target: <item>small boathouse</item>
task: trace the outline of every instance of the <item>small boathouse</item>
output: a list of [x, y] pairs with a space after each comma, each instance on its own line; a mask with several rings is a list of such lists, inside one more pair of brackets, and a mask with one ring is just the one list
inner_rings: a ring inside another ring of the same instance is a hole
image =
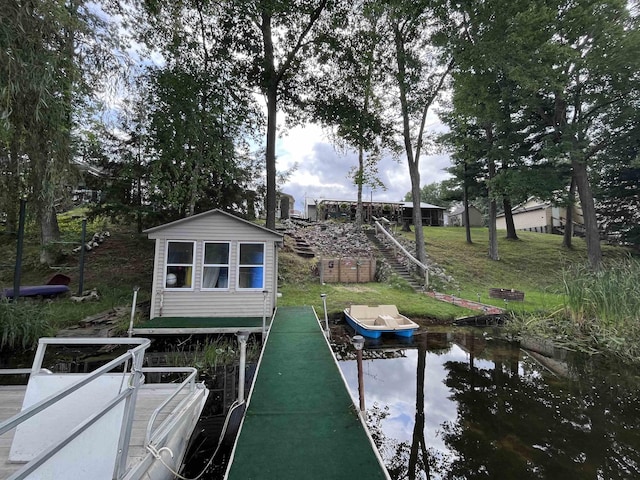
[[150, 320], [134, 330], [137, 335], [159, 334], [220, 333], [236, 332], [239, 328], [250, 331], [260, 331], [265, 317], [270, 319], [276, 306], [277, 287], [278, 250], [283, 241], [283, 235], [215, 208], [206, 212], [145, 230], [149, 238], [155, 240], [154, 268], [150, 312]]

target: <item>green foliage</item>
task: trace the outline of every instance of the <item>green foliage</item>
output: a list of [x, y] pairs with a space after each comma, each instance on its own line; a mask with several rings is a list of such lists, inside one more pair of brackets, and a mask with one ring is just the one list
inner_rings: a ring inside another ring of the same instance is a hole
[[[453, 200], [457, 199], [457, 194], [449, 188], [450, 184], [447, 182], [435, 182], [433, 183], [424, 185], [421, 189], [421, 193], [420, 197], [421, 201], [430, 204], [443, 207], [448, 208]], [[411, 192], [407, 192], [405, 196], [405, 201], [412, 201], [412, 196]]]
[[[596, 195], [598, 199], [597, 205], [600, 224], [611, 241], [622, 244], [635, 246], [636, 249], [640, 249], [640, 195], [638, 195], [638, 185], [640, 185], [640, 139], [638, 137], [636, 146], [625, 149], [621, 152], [619, 163], [613, 164], [604, 164], [601, 170], [602, 175], [598, 185]], [[636, 135], [640, 135], [639, 131]]]
[[5, 348], [13, 350], [34, 348], [37, 343], [39, 338], [50, 334], [52, 330], [50, 324], [51, 313], [47, 304], [41, 303], [20, 301], [19, 303], [15, 303], [6, 299], [0, 299], [0, 348]]
[[[597, 268], [601, 255], [592, 193], [593, 185], [587, 177], [587, 167], [596, 163], [615, 164], [621, 160], [611, 153], [620, 151], [621, 145], [637, 145], [637, 107], [639, 87], [636, 72], [640, 66], [640, 34], [637, 17], [630, 16], [625, 1], [574, 2], [562, 0], [554, 2], [517, 0], [500, 2], [446, 4], [440, 13], [444, 25], [440, 37], [456, 59], [454, 77], [453, 110], [447, 119], [453, 133], [448, 136], [458, 159], [467, 162], [495, 163], [499, 168], [497, 177], [488, 181], [494, 199], [507, 194], [516, 202], [529, 195], [547, 198], [570, 183], [570, 173], [576, 182], [582, 206], [591, 266]], [[547, 182], [540, 174], [546, 171], [554, 172]], [[517, 170], [506, 175], [499, 170], [506, 167]], [[460, 179], [463, 172], [459, 168], [456, 173]]]
[[563, 307], [545, 312], [521, 313], [513, 316], [506, 326], [506, 333], [518, 338], [531, 336], [544, 338], [563, 347], [592, 354], [598, 353], [617, 356], [636, 362], [640, 360], [640, 260], [631, 258], [606, 261], [601, 270], [594, 272], [582, 265], [576, 264], [566, 267], [563, 271], [563, 284], [564, 288]]
[[599, 272], [593, 272], [579, 266], [575, 266], [566, 270], [563, 276], [566, 302], [565, 306], [566, 312], [574, 322], [582, 325], [586, 323], [598, 323], [604, 328], [610, 328], [628, 324], [636, 324], [640, 322], [640, 260], [630, 259], [607, 263]]
[[[202, 373], [208, 373], [213, 374], [218, 367], [231, 366], [237, 364], [239, 357], [239, 348], [237, 340], [227, 337], [218, 337], [201, 342], [199, 341], [189, 343], [182, 346], [173, 347], [168, 353], [169, 359], [169, 364], [177, 366], [194, 366]], [[257, 363], [260, 353], [260, 345], [250, 339], [247, 343], [246, 358], [247, 363]]]

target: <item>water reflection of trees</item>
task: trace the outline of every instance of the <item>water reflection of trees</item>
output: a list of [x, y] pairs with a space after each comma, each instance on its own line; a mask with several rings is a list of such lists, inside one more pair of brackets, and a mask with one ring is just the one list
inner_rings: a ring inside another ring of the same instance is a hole
[[577, 377], [583, 381], [571, 381], [541, 374], [539, 366], [521, 355], [518, 349], [500, 343], [484, 350], [482, 356], [492, 361], [482, 363], [482, 367], [474, 366], [475, 356], [470, 352], [468, 363], [448, 361], [444, 365], [448, 372], [446, 382], [458, 407], [457, 421], [442, 425], [443, 440], [455, 454], [443, 478], [514, 478], [523, 479], [554, 478], [609, 479], [636, 478], [640, 473], [637, 462], [640, 438], [631, 428], [638, 420], [635, 391], [617, 388], [603, 374], [590, 368], [588, 377], [584, 377], [586, 362], [580, 367], [574, 363], [571, 370], [582, 370]]
[[[640, 478], [640, 434], [636, 427], [640, 417], [636, 382], [620, 377], [619, 368], [607, 364], [604, 368], [592, 359], [576, 356], [567, 359], [571, 379], [557, 377], [548, 373], [535, 361], [515, 346], [500, 342], [487, 342], [483, 337], [469, 334], [430, 334], [415, 340], [414, 346], [417, 350], [416, 383], [416, 412], [411, 441], [401, 442], [385, 436], [380, 426], [389, 411], [376, 405], [367, 412], [374, 439], [382, 451], [392, 479], [436, 478], [449, 479], [511, 478], [526, 479], [552, 478], [611, 479]], [[457, 418], [440, 425], [440, 434], [449, 450], [445, 454], [429, 447], [425, 441], [425, 388], [429, 388], [429, 379], [425, 377], [428, 353], [443, 353], [443, 343], [456, 345], [467, 353], [466, 361], [446, 361], [443, 365], [447, 373], [445, 382], [450, 391], [449, 400], [456, 402]]]

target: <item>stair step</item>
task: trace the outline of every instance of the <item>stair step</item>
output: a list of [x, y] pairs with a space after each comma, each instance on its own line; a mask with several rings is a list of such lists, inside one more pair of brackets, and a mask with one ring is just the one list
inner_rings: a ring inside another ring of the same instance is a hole
[[409, 272], [407, 268], [402, 263], [397, 260], [397, 256], [391, 247], [389, 248], [383, 245], [378, 239], [373, 231], [368, 231], [366, 234], [372, 244], [381, 254], [396, 274], [407, 282], [416, 292], [420, 292], [423, 288]]

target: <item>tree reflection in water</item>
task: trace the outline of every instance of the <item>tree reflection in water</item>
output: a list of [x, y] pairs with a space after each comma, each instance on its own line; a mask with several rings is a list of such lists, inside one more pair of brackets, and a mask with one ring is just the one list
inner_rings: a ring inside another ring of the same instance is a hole
[[[556, 375], [540, 363], [545, 357], [533, 357], [515, 345], [495, 340], [487, 340], [480, 332], [432, 333], [416, 336], [412, 345], [395, 350], [384, 345], [378, 350], [364, 351], [369, 374], [366, 383], [369, 427], [393, 479], [553, 479], [557, 478], [610, 479], [640, 478], [640, 409], [638, 399], [638, 379], [633, 370], [617, 364], [574, 354], [548, 363], [565, 376]], [[399, 428], [391, 422], [403, 415], [398, 408], [405, 408], [404, 416], [412, 415], [412, 435], [394, 439]], [[353, 392], [348, 360], [341, 365]], [[407, 392], [415, 399], [415, 411], [406, 408], [414, 402], [402, 395]], [[451, 414], [443, 417], [446, 406]]]

